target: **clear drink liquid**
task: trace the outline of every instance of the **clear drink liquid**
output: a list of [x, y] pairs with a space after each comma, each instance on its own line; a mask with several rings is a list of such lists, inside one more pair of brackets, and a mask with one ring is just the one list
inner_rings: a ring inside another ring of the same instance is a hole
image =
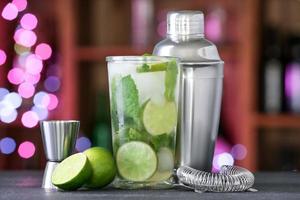
[[108, 66], [110, 97], [111, 114], [112, 122], [113, 148], [114, 154], [116, 161], [118, 172], [114, 185], [116, 187], [125, 188], [156, 187], [154, 188], [167, 187], [163, 183], [171, 177], [174, 166], [176, 132], [176, 128], [178, 117], [178, 90], [180, 70], [175, 59], [161, 57], [143, 56], [137, 57], [108, 57]]

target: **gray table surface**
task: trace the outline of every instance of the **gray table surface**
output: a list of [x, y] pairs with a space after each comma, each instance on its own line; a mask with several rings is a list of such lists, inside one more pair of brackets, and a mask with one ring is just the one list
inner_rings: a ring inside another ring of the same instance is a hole
[[45, 199], [52, 200], [79, 200], [100, 199], [107, 200], [128, 199], [132, 200], [139, 199], [145, 200], [160, 199], [173, 199], [171, 200], [180, 199], [187, 199], [191, 200], [196, 199], [206, 199], [210, 200], [215, 199], [227, 199], [258, 200], [256, 199], [272, 200], [281, 199], [279, 200], [294, 199], [300, 200], [300, 173], [293, 172], [289, 173], [258, 173], [254, 176], [256, 177], [255, 188], [259, 190], [258, 192], [228, 193], [204, 193], [200, 194], [190, 191], [170, 189], [172, 190], [119, 190], [111, 188], [107, 188], [102, 190], [88, 191], [61, 192], [57, 191], [48, 192], [40, 188], [42, 177], [42, 172], [38, 171], [0, 171], [0, 199], [19, 200], [40, 200]]

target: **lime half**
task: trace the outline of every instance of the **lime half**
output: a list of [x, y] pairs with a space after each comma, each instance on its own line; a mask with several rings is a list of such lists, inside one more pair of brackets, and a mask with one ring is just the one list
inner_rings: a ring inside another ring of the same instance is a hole
[[125, 179], [131, 181], [144, 181], [150, 178], [155, 172], [157, 168], [157, 158], [155, 153], [153, 149], [146, 143], [137, 141], [126, 143], [119, 148], [117, 152], [116, 159], [118, 171], [121, 176]]
[[112, 182], [115, 176], [116, 172], [116, 167], [114, 159], [111, 153], [107, 150], [103, 148], [99, 147], [93, 147], [83, 152], [87, 157], [91, 166], [92, 170], [92, 174], [87, 182], [86, 186], [90, 188], [101, 188], [107, 185]]
[[77, 153], [67, 158], [60, 163], [55, 169], [52, 176], [52, 183], [59, 188], [65, 190], [74, 190], [79, 188], [88, 180], [92, 173], [92, 170], [87, 157], [85, 154], [81, 153]]
[[159, 135], [166, 133], [170, 133], [174, 128], [176, 126], [177, 120], [177, 110], [175, 102], [171, 102], [167, 101], [165, 103], [161, 104], [156, 104], [152, 101], [149, 101], [146, 105], [143, 112], [143, 123], [147, 132], [154, 136]]

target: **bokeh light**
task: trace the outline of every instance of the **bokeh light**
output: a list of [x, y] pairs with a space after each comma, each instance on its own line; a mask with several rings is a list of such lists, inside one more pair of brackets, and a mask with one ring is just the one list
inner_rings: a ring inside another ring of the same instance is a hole
[[23, 28], [27, 30], [34, 30], [32, 29], [36, 28], [38, 21], [35, 15], [31, 14], [32, 13], [28, 13], [24, 15], [23, 16], [20, 21], [20, 23], [22, 27]]
[[14, 49], [15, 51], [18, 55], [27, 54], [30, 52], [31, 48], [29, 47], [25, 47], [16, 43], [14, 45]]
[[300, 63], [296, 62], [291, 62], [293, 63], [289, 63], [286, 67], [285, 74], [285, 80], [284, 84], [285, 94], [287, 98], [286, 102], [288, 109], [296, 113], [298, 112], [299, 114], [300, 110]]
[[231, 154], [235, 160], [242, 160], [246, 157], [247, 153], [247, 150], [245, 146], [241, 144], [237, 144], [233, 146], [231, 150]]
[[79, 137], [76, 142], [76, 149], [78, 152], [82, 152], [91, 147], [91, 142], [89, 138], [85, 137]]
[[20, 84], [18, 88], [18, 93], [24, 98], [28, 98], [32, 97], [35, 91], [35, 87], [30, 83], [25, 82], [21, 84]]
[[220, 170], [223, 165], [231, 165], [231, 167], [234, 163], [234, 160], [231, 154], [227, 153], [224, 153], [220, 154], [214, 157], [213, 162], [213, 166], [216, 170]]
[[17, 114], [17, 112], [13, 107], [9, 106], [5, 106], [5, 107], [1, 109], [0, 114], [0, 118], [2, 122], [6, 123], [10, 123], [16, 120], [18, 112]]
[[231, 149], [231, 147], [225, 139], [221, 137], [218, 137], [216, 142], [214, 154], [217, 155], [225, 152], [229, 152]]
[[33, 31], [24, 29], [22, 28], [20, 28], [15, 32], [14, 37], [15, 42], [21, 45], [26, 47], [30, 47], [34, 45], [35, 44], [37, 40], [37, 36], [36, 35]]
[[26, 9], [27, 5], [27, 0], [13, 0], [12, 2], [17, 8], [19, 12], [20, 12]]
[[22, 143], [21, 143], [19, 147], [18, 148], [18, 153], [20, 156], [21, 157], [25, 159], [31, 158], [34, 155], [35, 151], [35, 146], [32, 142], [26, 141]]
[[50, 76], [45, 80], [44, 85], [45, 89], [50, 92], [55, 92], [59, 90], [61, 82], [60, 84], [60, 82], [59, 78], [56, 76]]
[[16, 6], [14, 4], [10, 3], [8, 3], [3, 9], [2, 13], [2, 17], [5, 19], [10, 21], [16, 18], [18, 14], [18, 10]]
[[36, 93], [33, 100], [35, 106], [40, 107], [42, 107], [47, 108], [50, 102], [50, 98], [48, 94], [46, 92], [42, 91], [41, 91], [37, 93]]
[[41, 75], [39, 74], [32, 74], [26, 73], [24, 77], [25, 81], [26, 82], [31, 84], [35, 84], [39, 82]]
[[9, 92], [6, 88], [0, 88], [0, 100], [2, 100]]
[[7, 77], [10, 83], [17, 85], [23, 82], [24, 80], [24, 73], [23, 69], [18, 68], [14, 68], [12, 69], [8, 72]]
[[2, 50], [0, 48], [0, 65], [3, 65], [6, 61], [6, 57], [7, 59], [6, 53]]
[[16, 109], [17, 108], [21, 106], [22, 100], [21, 96], [18, 93], [12, 92], [6, 95], [5, 96], [3, 100], [5, 103]]
[[20, 66], [20, 67], [25, 68], [26, 61], [28, 56], [33, 55], [29, 52], [24, 54], [23, 54], [19, 56], [18, 57], [17, 61]]
[[211, 14], [210, 14], [206, 17], [205, 30], [205, 35], [207, 35], [207, 39], [208, 38], [212, 41], [219, 41], [222, 35], [221, 22], [219, 17], [215, 15]]
[[0, 151], [4, 154], [10, 154], [14, 152], [16, 147], [16, 143], [14, 139], [9, 137], [7, 137], [3, 138], [0, 142]]
[[53, 110], [57, 107], [59, 102], [57, 96], [53, 94], [50, 94], [48, 95], [50, 99], [48, 106], [47, 105], [48, 110]]
[[28, 112], [23, 113], [21, 120], [23, 125], [28, 128], [32, 128], [36, 126], [38, 124], [39, 118], [37, 114], [35, 112], [31, 111], [26, 111]]
[[38, 74], [42, 71], [43, 67], [43, 63], [42, 62], [36, 55], [32, 54], [30, 55], [26, 58], [25, 66], [26, 70], [26, 72], [27, 72], [34, 75]]
[[39, 119], [39, 120], [43, 120], [47, 119], [48, 115], [48, 109], [46, 108], [35, 106], [33, 106], [31, 110], [36, 113]]
[[46, 60], [50, 58], [52, 53], [52, 49], [51, 48], [48, 44], [44, 43], [40, 43], [42, 44], [37, 45], [35, 50], [35, 54], [39, 56], [42, 60]]

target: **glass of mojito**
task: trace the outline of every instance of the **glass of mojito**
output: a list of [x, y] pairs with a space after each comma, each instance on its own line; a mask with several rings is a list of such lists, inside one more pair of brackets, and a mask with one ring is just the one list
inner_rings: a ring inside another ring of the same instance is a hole
[[112, 57], [107, 57], [109, 82], [110, 102], [112, 129], [113, 149], [118, 171], [117, 177], [114, 182], [114, 187], [132, 189], [137, 188], [148, 187], [155, 188], [168, 187], [166, 183], [172, 175], [174, 164], [175, 145], [178, 114], [178, 101], [179, 79], [180, 69], [176, 58], [151, 56], [114, 56]]

